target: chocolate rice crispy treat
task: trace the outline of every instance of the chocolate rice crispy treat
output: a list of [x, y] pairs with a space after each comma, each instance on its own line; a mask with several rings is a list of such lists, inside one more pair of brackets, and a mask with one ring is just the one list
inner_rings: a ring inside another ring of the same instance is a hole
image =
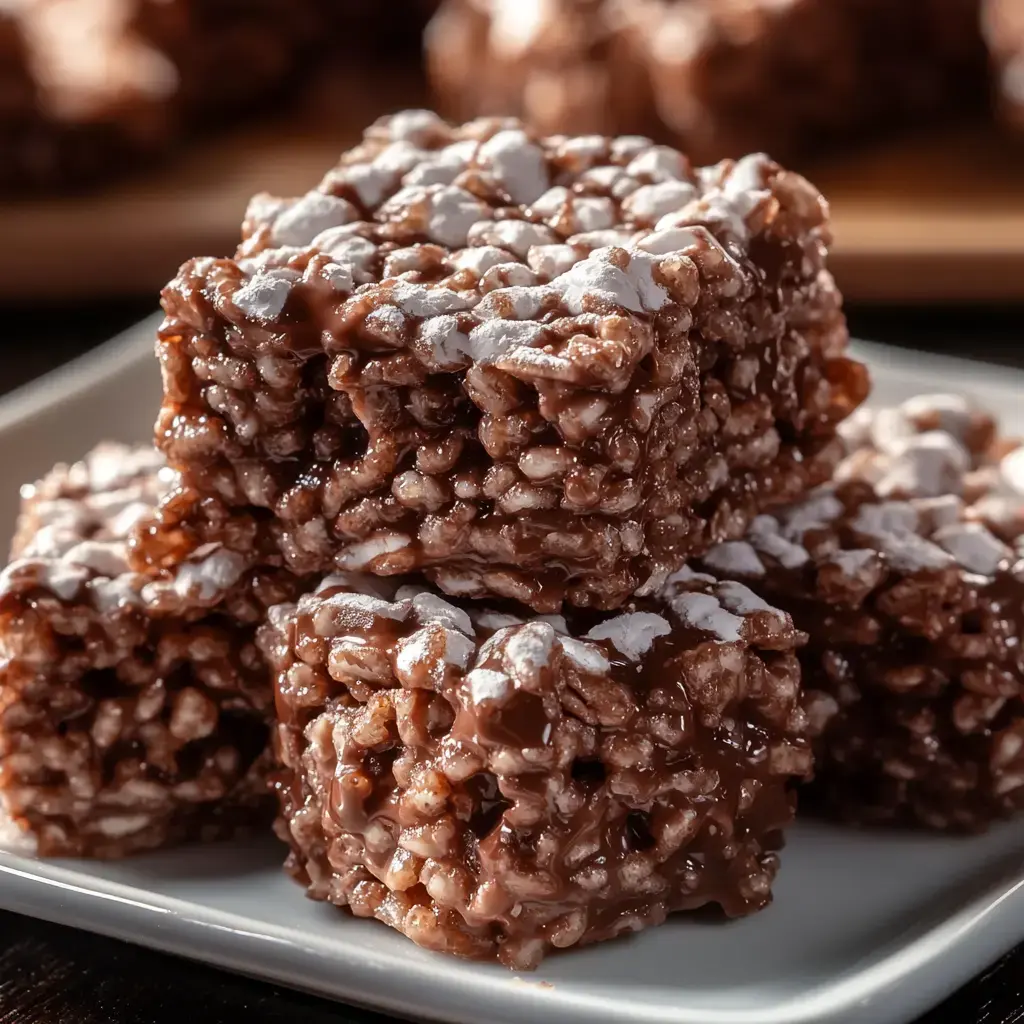
[[867, 389], [866, 370], [845, 356], [847, 334], [838, 293], [825, 265], [830, 237], [826, 202], [808, 182], [760, 155], [697, 170], [679, 153], [636, 137], [535, 138], [514, 121], [478, 121], [454, 129], [427, 112], [407, 112], [376, 124], [313, 192], [294, 200], [257, 196], [246, 215], [243, 243], [235, 259], [191, 259], [165, 290], [158, 348], [165, 386], [156, 442], [181, 474], [182, 487], [164, 504], [161, 527], [136, 540], [136, 557], [147, 564], [172, 564], [193, 546], [228, 530], [237, 514], [295, 571], [366, 571], [387, 575], [421, 570], [447, 593], [474, 597], [493, 594], [551, 612], [563, 603], [612, 609], [716, 540], [739, 536], [754, 513], [828, 478], [841, 452], [834, 425], [859, 404]]
[[[130, 29], [127, 0], [15, 0], [6, 8], [6, 49], [21, 55], [14, 73], [18, 80], [17, 103], [4, 105], [0, 98], [0, 187], [19, 189], [84, 184], [161, 152], [176, 135], [178, 78], [172, 63]], [[0, 97], [8, 91], [0, 84]]]
[[858, 822], [909, 824], [956, 831], [975, 831], [1024, 807], [1024, 546], [1019, 537], [1024, 500], [1024, 448], [1013, 449], [996, 462], [992, 420], [952, 396], [925, 396], [860, 419], [870, 440], [841, 467], [838, 481], [782, 512], [756, 519], [746, 540], [714, 547], [702, 561], [707, 570], [745, 580], [760, 596], [786, 610], [811, 639], [801, 653], [805, 687], [823, 694], [816, 704], [814, 722], [825, 723], [817, 747], [816, 777], [808, 795], [829, 812]]
[[789, 0], [550, 0], [546, 4], [524, 5], [518, 0], [447, 0], [428, 34], [429, 67], [443, 107], [461, 116], [517, 114], [547, 131], [587, 130], [615, 132], [636, 124], [657, 137], [675, 138], [698, 160], [716, 160], [763, 148], [785, 158], [895, 126], [917, 125], [923, 119], [979, 104], [984, 96], [985, 60], [976, 0]]
[[422, 946], [468, 958], [496, 958], [513, 969], [532, 969], [549, 949], [600, 941], [663, 922], [669, 913], [717, 903], [728, 916], [747, 915], [770, 902], [780, 831], [793, 817], [790, 783], [810, 772], [809, 725], [794, 650], [803, 639], [789, 620], [742, 586], [683, 571], [658, 596], [613, 615], [581, 612], [526, 618], [477, 604], [457, 606], [418, 586], [403, 586], [390, 596], [382, 580], [334, 575], [294, 604], [272, 609], [259, 641], [277, 673], [278, 753], [282, 761], [280, 835], [292, 846], [289, 868], [312, 896], [386, 923]]
[[180, 78], [180, 100], [192, 118], [204, 121], [248, 108], [257, 102], [277, 94], [294, 79], [317, 36], [324, 19], [325, 0], [128, 0], [134, 29], [174, 63]]
[[1017, 0], [983, 0], [983, 20], [985, 34], [995, 67], [998, 99], [1007, 122], [1018, 129], [1024, 129], [1024, 6]]
[[424, 40], [429, 79], [440, 105], [449, 116], [462, 120], [482, 115], [508, 115], [520, 117], [541, 134], [593, 132], [604, 134], [658, 130], [649, 72], [621, 28], [618, 8], [604, 0], [561, 0], [523, 5], [519, 0], [446, 0], [429, 26]]
[[104, 444], [75, 466], [59, 466], [38, 484], [26, 489], [11, 563], [0, 576], [0, 808], [33, 838], [40, 855], [118, 857], [188, 839], [214, 839], [269, 820], [270, 720], [274, 704], [267, 669], [254, 644], [254, 631], [270, 606], [297, 596], [297, 584], [281, 570], [250, 571], [236, 554], [220, 549], [197, 551], [172, 574], [144, 577], [127, 570], [125, 536], [133, 521], [150, 513], [162, 486], [159, 456], [153, 451]]

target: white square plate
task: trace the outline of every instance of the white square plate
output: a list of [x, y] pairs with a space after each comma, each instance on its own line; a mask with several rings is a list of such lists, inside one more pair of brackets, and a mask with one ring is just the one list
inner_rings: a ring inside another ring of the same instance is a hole
[[[279, 869], [281, 850], [271, 841], [169, 851], [115, 864], [46, 862], [0, 852], [0, 907], [143, 944], [276, 982], [408, 1016], [471, 1024], [846, 1024], [903, 1024], [947, 995], [1024, 937], [1024, 822], [1015, 821], [974, 839], [847, 831], [806, 821], [791, 831], [772, 908], [752, 918], [727, 924], [683, 916], [633, 938], [552, 957], [532, 976], [515, 976], [501, 967], [464, 963], [420, 950], [383, 926], [307, 901]], [[0, 403], [0, 534], [10, 536], [20, 481], [33, 479], [59, 459], [77, 458], [104, 436], [130, 441], [147, 439], [160, 392], [148, 321], [118, 341]], [[1024, 373], [862, 344], [876, 376], [876, 402], [893, 401], [924, 390], [966, 391], [996, 409], [1010, 431], [1024, 431]]]

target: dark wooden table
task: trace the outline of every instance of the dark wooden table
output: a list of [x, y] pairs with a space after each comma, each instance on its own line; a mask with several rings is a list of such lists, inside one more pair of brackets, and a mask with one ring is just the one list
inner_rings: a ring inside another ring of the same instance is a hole
[[[388, 1024], [380, 1015], [319, 1000], [114, 941], [0, 912], [0, 1024], [179, 1024], [183, 1022], [299, 1022], [306, 1024]], [[1024, 309], [876, 310], [851, 310], [853, 331], [860, 337], [1024, 367]], [[150, 312], [148, 303], [85, 308], [0, 309], [4, 340], [0, 366], [0, 391], [7, 391], [95, 345]], [[1024, 944], [922, 1019], [917, 1024], [1024, 1024]]]

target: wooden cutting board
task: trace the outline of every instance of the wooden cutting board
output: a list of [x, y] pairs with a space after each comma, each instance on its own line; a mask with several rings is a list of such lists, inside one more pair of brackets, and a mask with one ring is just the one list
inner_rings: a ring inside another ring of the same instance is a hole
[[[302, 117], [293, 115], [196, 144], [163, 168], [86, 196], [0, 203], [0, 300], [101, 298], [155, 294], [189, 256], [231, 252], [247, 200], [257, 190], [294, 195], [314, 186], [341, 150], [356, 140], [362, 127], [382, 112], [423, 103], [423, 86], [386, 73], [379, 81], [335, 79], [314, 93], [318, 100]], [[832, 266], [849, 300], [864, 302], [1024, 301], [1024, 140], [1016, 147], [988, 127], [972, 127], [887, 144], [802, 168], [832, 199], [836, 239]]]

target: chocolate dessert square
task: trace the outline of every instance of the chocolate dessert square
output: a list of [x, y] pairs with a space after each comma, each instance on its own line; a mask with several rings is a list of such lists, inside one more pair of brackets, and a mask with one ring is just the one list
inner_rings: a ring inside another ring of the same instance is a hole
[[145, 578], [127, 569], [125, 537], [133, 522], [150, 513], [163, 487], [162, 460], [155, 451], [104, 444], [75, 466], [58, 466], [38, 484], [26, 488], [12, 560], [0, 576], [0, 804], [44, 856], [118, 857], [188, 839], [215, 839], [269, 821], [268, 775], [274, 765], [269, 746], [273, 697], [268, 673], [253, 640], [269, 606], [297, 596], [297, 583], [283, 570], [251, 570], [237, 554], [215, 547], [196, 552], [173, 572]]
[[417, 585], [390, 591], [380, 578], [333, 576], [294, 604], [273, 608], [259, 641], [277, 674], [278, 752], [284, 765], [278, 833], [293, 847], [289, 867], [311, 896], [387, 924], [427, 948], [529, 970], [550, 950], [596, 942], [661, 923], [671, 913], [716, 904], [730, 917], [752, 913], [770, 902], [781, 830], [793, 817], [791, 785], [811, 770], [809, 699], [801, 691], [796, 649], [803, 639], [787, 616], [764, 603], [744, 586], [682, 571], [653, 599], [613, 615], [581, 611], [536, 617], [473, 603], [458, 606]]
[[787, 509], [757, 518], [745, 540], [714, 547], [702, 560], [707, 569], [743, 580], [763, 598], [786, 610], [810, 639], [800, 655], [805, 686], [822, 694], [816, 705], [816, 778], [807, 795], [830, 813], [859, 822], [909, 824], [956, 831], [976, 831], [1024, 808], [1024, 526], [1024, 450], [999, 441], [992, 419], [955, 395], [923, 395], [895, 408], [867, 411], [846, 428], [854, 450], [832, 484]]
[[343, 570], [389, 575], [420, 571], [449, 595], [511, 598], [545, 612], [569, 604], [609, 609], [653, 589], [688, 558], [720, 539], [739, 536], [753, 515], [828, 478], [840, 454], [835, 425], [865, 397], [867, 372], [846, 355], [847, 333], [838, 292], [825, 264], [830, 238], [827, 203], [806, 180], [760, 155], [695, 169], [681, 153], [637, 137], [534, 137], [515, 121], [479, 121], [453, 128], [430, 113], [413, 111], [380, 121], [310, 194], [294, 199], [257, 196], [246, 215], [243, 243], [234, 259], [191, 259], [165, 290], [158, 348], [165, 388], [156, 441], [181, 476], [181, 486], [163, 507], [161, 523], [134, 545], [142, 564], [172, 564], [243, 516], [257, 543], [299, 573]]

